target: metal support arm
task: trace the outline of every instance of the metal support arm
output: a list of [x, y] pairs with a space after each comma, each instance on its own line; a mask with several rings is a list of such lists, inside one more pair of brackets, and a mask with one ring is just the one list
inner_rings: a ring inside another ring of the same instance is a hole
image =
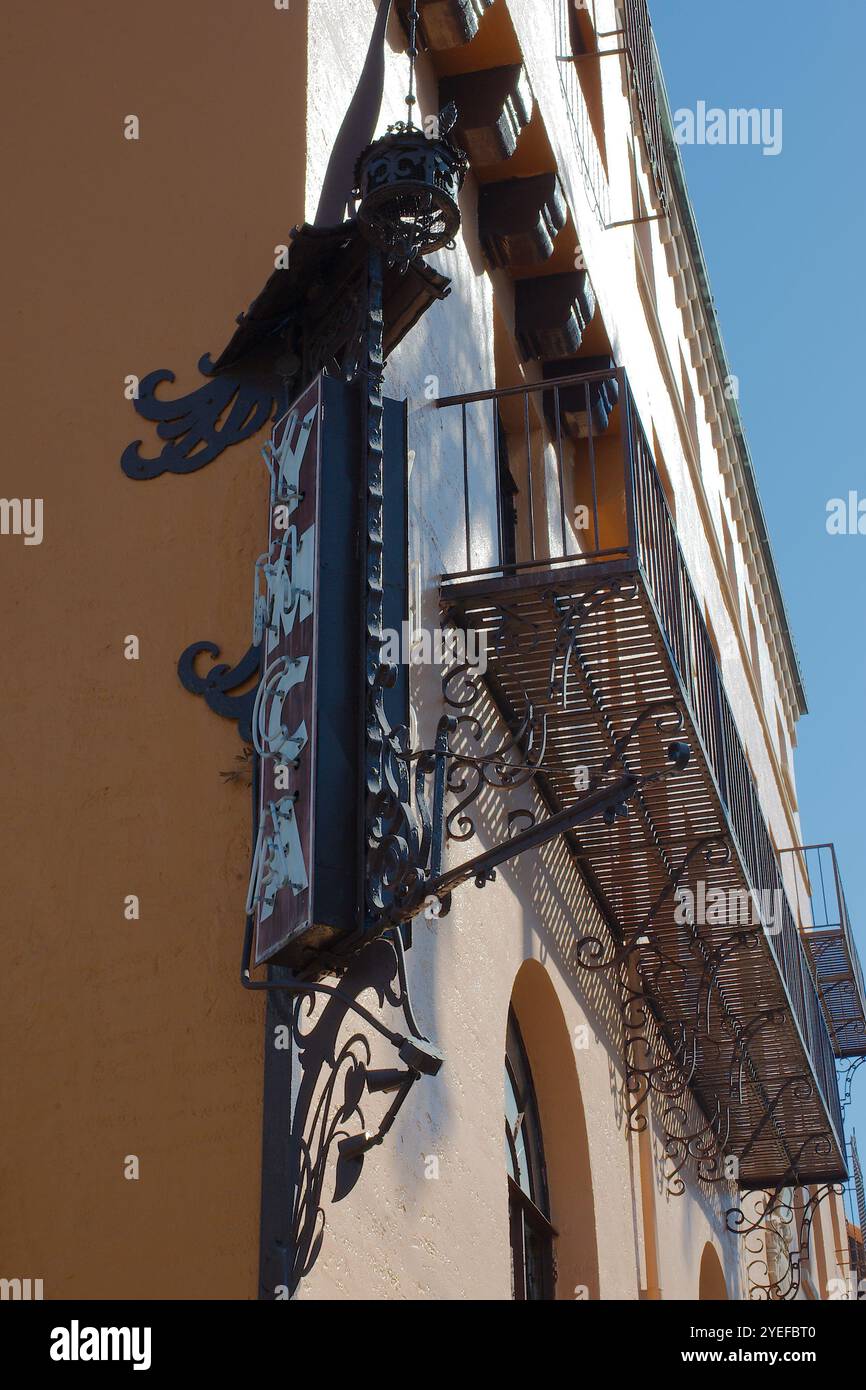
[[537, 848], [554, 838], [601, 814], [610, 825], [620, 815], [626, 814], [626, 803], [643, 787], [666, 776], [669, 771], [681, 771], [687, 766], [690, 756], [688, 745], [677, 740], [668, 747], [668, 757], [672, 765], [671, 769], [653, 773], [645, 777], [625, 776], [609, 787], [594, 791], [581, 798], [570, 807], [512, 836], [504, 842], [427, 881], [407, 901], [401, 915], [405, 918], [415, 915], [431, 896], [442, 900], [457, 886], [472, 879], [481, 887], [495, 875], [495, 868], [529, 849]]

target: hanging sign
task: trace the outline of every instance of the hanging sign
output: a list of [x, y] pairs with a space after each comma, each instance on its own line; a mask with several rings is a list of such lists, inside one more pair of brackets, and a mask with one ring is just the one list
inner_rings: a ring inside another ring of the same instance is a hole
[[246, 908], [256, 920], [256, 964], [266, 961], [310, 926], [314, 820], [316, 731], [315, 706], [317, 623], [317, 564], [321, 426], [321, 392], [318, 380], [277, 423], [263, 452], [270, 474], [268, 549], [256, 563], [253, 610], [254, 641], [261, 644], [261, 678], [253, 714], [253, 742], [259, 758], [259, 823]]

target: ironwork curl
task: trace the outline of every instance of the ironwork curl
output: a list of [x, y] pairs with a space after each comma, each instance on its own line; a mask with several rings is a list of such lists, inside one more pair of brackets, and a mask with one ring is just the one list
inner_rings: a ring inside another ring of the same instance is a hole
[[718, 1161], [724, 1157], [724, 1150], [730, 1134], [730, 1111], [717, 1100], [715, 1113], [695, 1130], [688, 1131], [689, 1116], [685, 1106], [669, 1105], [664, 1111], [661, 1118], [664, 1131], [666, 1156], [673, 1165], [664, 1172], [668, 1193], [674, 1196], [684, 1195], [685, 1183], [680, 1175], [690, 1159], [696, 1164], [698, 1179], [703, 1182], [721, 1182], [729, 1180], [723, 1173], [718, 1173]]
[[697, 1047], [694, 1039], [683, 1025], [679, 1026], [676, 1037], [666, 1044], [660, 1039], [660, 1045], [667, 1054], [656, 1060], [658, 1049], [652, 1037], [654, 1016], [649, 998], [646, 994], [630, 985], [624, 969], [620, 975], [621, 998], [620, 1010], [623, 1027], [624, 1088], [628, 1099], [625, 1107], [628, 1129], [635, 1133], [645, 1132], [648, 1122], [644, 1103], [652, 1093], [669, 1103], [683, 1096], [694, 1078], [697, 1066]]
[[215, 375], [210, 356], [206, 353], [198, 363], [199, 372], [210, 379], [197, 389], [173, 400], [157, 398], [156, 390], [162, 383], [175, 381], [175, 373], [166, 369], [153, 371], [141, 379], [138, 396], [131, 401], [136, 412], [146, 420], [157, 423], [157, 436], [166, 442], [157, 458], [145, 458], [140, 454], [141, 439], [129, 443], [121, 457], [121, 468], [129, 478], [148, 481], [165, 473], [187, 474], [201, 469], [227, 449], [257, 433], [272, 416], [276, 403], [275, 393], [269, 382], [224, 374]]
[[[446, 832], [449, 839], [459, 841], [470, 840], [476, 833], [475, 821], [465, 811], [486, 790], [494, 792], [512, 792], [532, 781], [543, 765], [547, 742], [547, 717], [543, 716], [538, 727], [533, 704], [527, 699], [525, 716], [516, 730], [493, 749], [474, 755], [449, 749], [446, 785], [448, 792], [461, 798], [448, 814], [446, 821]], [[479, 721], [469, 714], [457, 717], [457, 725], [465, 724], [472, 738], [480, 742], [484, 735]], [[529, 816], [534, 814], [527, 811], [514, 814]]]
[[845, 1114], [852, 1101], [852, 1087], [854, 1076], [859, 1069], [866, 1061], [866, 1053], [858, 1057], [847, 1061], [841, 1069], [840, 1079], [844, 1078], [844, 1090], [841, 1102], [842, 1115], [844, 1120]]
[[208, 707], [221, 716], [237, 721], [239, 735], [245, 743], [253, 743], [252, 720], [257, 691], [257, 684], [241, 695], [231, 694], [259, 674], [261, 662], [261, 644], [250, 646], [242, 659], [233, 668], [227, 663], [214, 664], [205, 676], [198, 675], [196, 659], [203, 651], [215, 659], [220, 655], [220, 647], [209, 641], [199, 641], [188, 646], [179, 658], [177, 668], [180, 681], [190, 693], [203, 696]]
[[[544, 599], [550, 602], [559, 621], [550, 662], [547, 698], [551, 700], [561, 697], [563, 710], [568, 710], [568, 678], [571, 661], [576, 648], [580, 630], [586, 619], [599, 609], [612, 597], [623, 597], [629, 600], [633, 599], [638, 591], [635, 581], [614, 578], [577, 598], [568, 599], [553, 588], [544, 594]], [[558, 679], [556, 673], [557, 663], [562, 659], [562, 670]]]
[[[728, 1211], [728, 1229], [743, 1237], [748, 1260], [749, 1298], [756, 1301], [790, 1301], [796, 1298], [801, 1288], [803, 1263], [808, 1257], [812, 1224], [820, 1204], [829, 1197], [844, 1195], [841, 1183], [825, 1183], [810, 1194], [797, 1220], [795, 1216], [792, 1184], [778, 1186], [771, 1194], [754, 1194], [756, 1214], [749, 1220], [739, 1207]], [[771, 1246], [780, 1266], [778, 1273], [770, 1269]], [[741, 1222], [730, 1222], [732, 1214], [741, 1216]]]

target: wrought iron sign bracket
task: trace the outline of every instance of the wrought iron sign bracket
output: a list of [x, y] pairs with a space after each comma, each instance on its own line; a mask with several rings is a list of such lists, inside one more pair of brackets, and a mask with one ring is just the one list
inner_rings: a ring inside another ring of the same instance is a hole
[[843, 1119], [852, 1101], [852, 1087], [855, 1074], [866, 1061], [866, 1053], [847, 1061], [839, 1068], [840, 1080], [844, 1080], [844, 1090], [841, 1099], [841, 1106]]
[[[251, 645], [239, 663], [234, 668], [225, 663], [212, 666], [205, 676], [199, 675], [196, 666], [197, 657], [204, 651], [215, 660], [220, 654], [220, 647], [209, 641], [198, 641], [186, 648], [179, 659], [177, 669], [181, 683], [191, 694], [203, 696], [207, 705], [214, 713], [237, 722], [238, 732], [245, 745], [253, 742], [252, 723], [261, 665], [261, 642]], [[242, 694], [231, 694], [254, 679], [254, 686]]]
[[[349, 1010], [359, 1016], [367, 1025], [393, 1045], [413, 1080], [423, 1074], [436, 1076], [445, 1060], [440, 1049], [419, 1033], [412, 1011], [399, 932], [392, 933], [386, 938], [397, 956], [401, 991], [401, 1007], [407, 1022], [407, 1031], [402, 1033], [390, 1028], [340, 987], [286, 976], [264, 980], [254, 979], [252, 975], [252, 952], [255, 920], [249, 915], [246, 923], [240, 976], [242, 987], [250, 991], [285, 992], [297, 996], [318, 994], [337, 999]], [[379, 1086], [372, 1089], [391, 1089]], [[408, 1074], [400, 1073], [402, 1079]]]
[[497, 868], [530, 849], [535, 849], [600, 815], [609, 826], [627, 813], [628, 802], [646, 786], [685, 769], [690, 759], [689, 745], [675, 740], [666, 750], [671, 767], [639, 777], [628, 775], [605, 787], [599, 788], [578, 799], [573, 805], [508, 837], [505, 841], [449, 870], [424, 878], [402, 903], [395, 904], [391, 917], [395, 922], [415, 915], [432, 899], [441, 903], [443, 911], [435, 914], [441, 916], [447, 908], [451, 894], [456, 887], [473, 879], [479, 888], [495, 878]]

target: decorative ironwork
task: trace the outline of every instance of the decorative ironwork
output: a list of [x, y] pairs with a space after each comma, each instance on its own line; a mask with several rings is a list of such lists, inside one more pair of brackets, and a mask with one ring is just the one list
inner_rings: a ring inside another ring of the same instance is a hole
[[363, 395], [365, 444], [365, 493], [363, 538], [364, 642], [365, 776], [365, 833], [367, 858], [365, 920], [368, 931], [381, 931], [393, 913], [424, 880], [424, 821], [413, 804], [410, 770], [409, 730], [404, 726], [392, 728], [385, 709], [385, 691], [393, 682], [397, 673], [381, 660], [384, 623], [383, 547], [384, 543], [382, 275], [382, 255], [371, 247], [368, 272], [367, 365]]
[[415, 88], [415, 64], [417, 56], [418, 8], [414, 0], [409, 15], [409, 89], [406, 99], [408, 119], [389, 127], [386, 135], [368, 146], [358, 160], [356, 172], [357, 217], [364, 237], [392, 263], [405, 270], [415, 258], [453, 245], [461, 220], [457, 197], [469, 165], [465, 155], [446, 138], [457, 119], [457, 108], [452, 102], [437, 117], [434, 139], [414, 124]]
[[[527, 712], [517, 731], [494, 749], [476, 756], [450, 749], [448, 753], [447, 791], [460, 798], [447, 815], [446, 828], [448, 838], [457, 841], [467, 841], [476, 834], [474, 822], [465, 812], [486, 789], [495, 792], [512, 792], [532, 781], [543, 764], [546, 742], [546, 721], [543, 717], [538, 728], [532, 704], [527, 704]], [[484, 736], [479, 719], [464, 714], [455, 721], [457, 726], [466, 725], [472, 737], [480, 743]], [[532, 813], [523, 811], [512, 813], [524, 816]], [[472, 779], [467, 792], [467, 776]]]
[[[690, 847], [644, 916], [634, 927], [623, 933], [611, 950], [610, 942], [590, 933], [578, 939], [574, 948], [574, 962], [579, 968], [592, 972], [618, 967], [632, 957], [637, 957], [642, 976], [651, 979], [657, 988], [659, 974], [666, 965], [684, 975], [686, 969], [682, 962], [666, 954], [659, 939], [652, 934], [652, 928], [656, 917], [675, 894], [695, 858], [702, 854], [709, 863], [713, 852], [719, 848], [724, 856], [729, 856], [730, 852], [726, 839], [721, 836], [706, 837]], [[626, 734], [616, 741], [615, 751], [610, 760], [591, 781], [592, 785], [608, 772], [614, 756], [620, 760], [631, 738], [653, 712], [652, 705], [635, 718]], [[690, 948], [694, 948], [697, 937], [693, 925], [689, 924], [687, 940]]]
[[[303, 980], [284, 972], [278, 978], [254, 979], [252, 975], [252, 952], [254, 921], [252, 914], [247, 915], [241, 966], [241, 982], [244, 988], [251, 991], [277, 992], [297, 996], [313, 996], [317, 994], [339, 1001], [344, 1008], [358, 1015], [368, 1027], [390, 1042], [406, 1065], [420, 1074], [436, 1075], [443, 1064], [443, 1056], [437, 1047], [417, 1031], [417, 1024], [413, 1012], [401, 956], [402, 944], [394, 937], [389, 943], [400, 964], [401, 994], [396, 1001], [402, 1009], [407, 1025], [407, 1031], [403, 1033], [389, 1027], [342, 987], [317, 981]], [[334, 972], [345, 969], [346, 962], [341, 962]], [[363, 952], [355, 952], [356, 961]], [[365, 944], [371, 946], [378, 943], [371, 941]]]
[[782, 862], [789, 868], [788, 881], [794, 888], [793, 900], [798, 924], [809, 958], [836, 1057], [851, 1057], [866, 1054], [866, 986], [851, 927], [835, 848], [831, 843], [792, 847], [781, 851]]
[[[555, 636], [551, 658], [547, 698], [558, 702], [563, 712], [569, 710], [568, 681], [572, 658], [577, 656], [576, 667], [580, 665], [578, 641], [580, 631], [588, 618], [605, 604], [619, 598], [633, 599], [636, 591], [633, 583], [616, 580], [604, 584], [578, 597], [563, 595], [552, 589], [544, 597], [551, 605], [558, 625]], [[605, 764], [603, 771], [607, 771], [622, 755], [635, 732], [656, 707], [648, 708], [640, 713], [624, 737], [616, 743], [610, 762]], [[675, 713], [678, 728], [682, 728], [682, 716], [675, 700], [659, 702], [665, 711]], [[561, 662], [560, 671], [557, 678], [557, 667]]]
[[801, 1288], [803, 1263], [808, 1259], [812, 1225], [819, 1206], [830, 1197], [843, 1195], [844, 1188], [838, 1183], [823, 1184], [807, 1194], [801, 1210], [796, 1211], [793, 1180], [780, 1183], [769, 1192], [753, 1192], [740, 1204], [726, 1211], [726, 1229], [742, 1238], [745, 1250], [750, 1300], [789, 1301], [796, 1298]]
[[[252, 437], [325, 367], [349, 378], [355, 374], [366, 299], [366, 247], [355, 220], [344, 221], [351, 195], [358, 148], [372, 141], [383, 95], [385, 34], [393, 0], [381, 0], [361, 75], [329, 158], [314, 224], [294, 228], [288, 237], [287, 264], [278, 266], [247, 312], [238, 315], [236, 332], [215, 361], [205, 353], [198, 368], [209, 380], [198, 389], [172, 401], [157, 398], [157, 388], [176, 379], [170, 370], [154, 371], [143, 378], [133, 407], [146, 420], [157, 422], [157, 435], [166, 442], [156, 459], [142, 456], [140, 439], [126, 447], [120, 463], [128, 477], [147, 480], [168, 472], [186, 474], [204, 467], [231, 446]], [[389, 286], [388, 348], [393, 348], [433, 300], [447, 294], [448, 281], [415, 258], [411, 280], [398, 287]]]
[[844, 1080], [844, 1088], [841, 1098], [841, 1103], [843, 1118], [852, 1101], [852, 1087], [854, 1076], [859, 1069], [866, 1061], [866, 1055], [862, 1055], [846, 1062], [840, 1069], [840, 1080]]
[[129, 478], [148, 481], [165, 473], [188, 474], [206, 466], [227, 449], [257, 433], [271, 416], [275, 406], [275, 392], [269, 381], [253, 380], [235, 375], [213, 375], [213, 365], [207, 354], [200, 359], [199, 370], [211, 379], [198, 389], [172, 401], [157, 398], [157, 386], [175, 381], [174, 372], [159, 369], [142, 378], [133, 406], [144, 419], [157, 423], [157, 435], [166, 442], [157, 458], [145, 458], [140, 454], [141, 440], [134, 441], [124, 449], [120, 466]]
[[730, 1110], [718, 1101], [714, 1114], [697, 1125], [697, 1129], [688, 1129], [693, 1122], [685, 1105], [670, 1104], [664, 1111], [661, 1118], [665, 1136], [665, 1152], [669, 1162], [664, 1175], [668, 1193], [673, 1196], [684, 1195], [686, 1185], [682, 1174], [690, 1162], [694, 1165], [698, 1181], [707, 1184], [729, 1183], [730, 1178], [723, 1168], [730, 1131]]
[[[706, 1116], [723, 1116], [726, 1154], [738, 1159], [742, 1187], [765, 1187], [789, 1172], [800, 1184], [838, 1181], [844, 1171], [841, 1116], [830, 1040], [757, 793], [653, 459], [624, 373], [603, 363], [593, 370], [523, 386], [443, 398], [438, 408], [459, 412], [467, 479], [488, 467], [494, 480], [496, 529], [487, 500], [483, 538], [472, 536], [478, 496], [464, 496], [466, 568], [442, 577], [440, 608], [462, 631], [484, 638], [488, 657], [484, 683], [508, 730], [519, 730], [531, 705], [536, 723], [546, 720], [545, 764], [535, 773], [535, 788], [554, 816], [573, 799], [577, 772], [602, 789], [615, 773], [640, 778], [660, 766], [675, 721], [695, 755], [686, 774], [664, 790], [649, 780], [630, 799], [634, 814], [586, 822], [567, 843], [605, 928], [586, 927], [575, 947], [577, 967], [623, 973], [628, 1092], [634, 1117], [653, 1082], [668, 1091], [687, 1079]], [[496, 464], [502, 445], [497, 423], [505, 415], [511, 424], [506, 443], [511, 467], [525, 459], [518, 485], [528, 509], [510, 547], [503, 540], [504, 497]], [[479, 677], [468, 671], [445, 691], [461, 715], [471, 714]], [[653, 1013], [658, 1055], [645, 1052], [644, 1009]], [[722, 898], [722, 916], [705, 910], [709, 894]], [[680, 910], [687, 889], [695, 909]], [[581, 519], [569, 520], [576, 499]]]
[[697, 1062], [696, 1042], [682, 1026], [678, 1041], [674, 1041], [668, 1049], [655, 1047], [651, 1036], [655, 1015], [651, 998], [634, 979], [632, 972], [623, 966], [619, 973], [621, 995], [620, 1010], [623, 1027], [624, 1089], [627, 1097], [626, 1112], [628, 1129], [635, 1133], [642, 1133], [648, 1126], [646, 1102], [651, 1093], [668, 1103], [684, 1096], [694, 1078]]
[[[466, 157], [445, 138], [431, 139], [412, 126], [392, 126], [386, 135], [369, 147], [360, 158], [357, 171], [358, 219], [363, 235], [386, 256], [388, 263], [404, 267], [419, 256], [452, 247], [461, 221], [456, 197], [466, 173]], [[440, 129], [444, 137], [452, 114], [445, 110], [439, 117]]]
[[179, 658], [177, 670], [181, 683], [192, 694], [203, 696], [208, 707], [220, 716], [237, 721], [240, 738], [248, 744], [253, 742], [252, 721], [257, 690], [255, 686], [240, 695], [230, 693], [246, 685], [259, 674], [261, 662], [261, 643], [251, 645], [239, 663], [233, 667], [224, 662], [211, 667], [206, 676], [200, 676], [196, 668], [196, 659], [203, 651], [215, 659], [220, 656], [220, 647], [209, 641], [199, 641], [188, 646]]

